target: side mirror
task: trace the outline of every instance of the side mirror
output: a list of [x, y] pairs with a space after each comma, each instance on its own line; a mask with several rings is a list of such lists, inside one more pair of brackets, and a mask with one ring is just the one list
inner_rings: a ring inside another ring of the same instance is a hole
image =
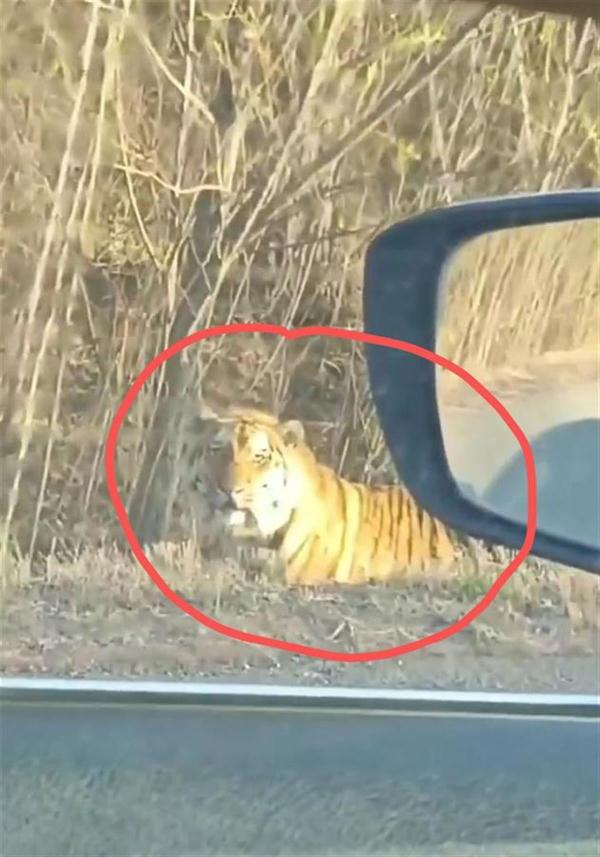
[[[535, 459], [537, 491], [537, 527], [532, 555], [600, 574], [600, 190], [592, 189], [489, 199], [428, 212], [392, 226], [374, 239], [366, 254], [364, 293], [365, 332], [378, 336], [410, 342], [457, 362], [483, 383], [508, 410], [528, 437]], [[369, 343], [366, 354], [373, 399], [382, 430], [399, 475], [416, 499], [434, 516], [468, 535], [511, 548], [519, 548], [525, 539], [528, 497], [523, 455], [515, 437], [492, 407], [457, 376], [414, 354]]]

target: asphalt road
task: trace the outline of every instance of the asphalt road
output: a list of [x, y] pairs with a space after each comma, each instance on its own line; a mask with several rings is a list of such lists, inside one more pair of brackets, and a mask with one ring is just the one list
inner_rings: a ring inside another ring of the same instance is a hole
[[600, 728], [597, 720], [484, 716], [237, 709], [188, 705], [41, 704], [2, 702], [1, 723], [3, 828], [2, 857], [87, 857], [93, 855], [341, 855], [467, 855], [554, 857], [598, 856], [600, 825]]
[[[538, 498], [538, 528], [556, 536], [577, 539], [594, 547], [599, 545], [600, 493], [598, 486], [600, 475], [600, 401], [598, 383], [594, 381], [519, 396], [500, 398], [527, 436], [535, 456]], [[515, 437], [496, 412], [474, 393], [466, 393], [466, 407], [459, 407], [440, 403], [440, 415], [445, 447], [450, 468], [456, 480], [470, 489], [483, 505], [510, 518], [526, 521], [527, 491], [522, 453]]]

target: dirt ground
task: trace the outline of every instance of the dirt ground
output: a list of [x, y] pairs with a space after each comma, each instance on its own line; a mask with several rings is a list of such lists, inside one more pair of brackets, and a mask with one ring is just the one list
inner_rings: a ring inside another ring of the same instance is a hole
[[[236, 641], [212, 631], [179, 610], [162, 595], [134, 559], [114, 549], [85, 554], [70, 562], [49, 561], [44, 580], [29, 580], [4, 591], [0, 672], [6, 675], [105, 676], [265, 682], [316, 685], [388, 686], [417, 688], [600, 692], [599, 581], [595, 576], [530, 561], [517, 572], [493, 604], [467, 628], [447, 640], [408, 655], [363, 663], [343, 663], [293, 654], [273, 648]], [[480, 599], [503, 566], [501, 560], [476, 571], [461, 567], [453, 577], [394, 587], [322, 588], [315, 590], [287, 590], [267, 563], [260, 573], [244, 573], [233, 560], [205, 561], [191, 544], [163, 544], [151, 553], [152, 560], [170, 587], [201, 611], [234, 628], [336, 651], [356, 652], [384, 649], [436, 632], [460, 618]]]

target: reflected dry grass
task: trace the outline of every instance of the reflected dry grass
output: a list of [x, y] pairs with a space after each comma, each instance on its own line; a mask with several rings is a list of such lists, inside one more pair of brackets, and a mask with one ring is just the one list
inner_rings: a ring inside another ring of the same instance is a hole
[[578, 365], [582, 380], [590, 380], [586, 373], [598, 376], [598, 329], [600, 322], [600, 220], [592, 219], [514, 228], [485, 235], [465, 244], [451, 261], [446, 276], [446, 297], [444, 306], [440, 309], [438, 351], [481, 376], [500, 380], [506, 375], [505, 387], [518, 386], [520, 374], [525, 378], [537, 375], [543, 387], [571, 375]]

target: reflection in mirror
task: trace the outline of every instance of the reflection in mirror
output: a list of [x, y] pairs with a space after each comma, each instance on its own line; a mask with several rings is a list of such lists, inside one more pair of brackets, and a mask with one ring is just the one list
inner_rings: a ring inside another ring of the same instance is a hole
[[[449, 262], [439, 314], [436, 350], [463, 366], [487, 386], [514, 417], [529, 439], [535, 458], [538, 495], [537, 531], [600, 548], [600, 345], [600, 219], [514, 228], [490, 233], [465, 244]], [[450, 470], [465, 496], [513, 521], [527, 521], [527, 485], [523, 458], [518, 442], [496, 412], [456, 375], [437, 368], [437, 396], [444, 443]]]

